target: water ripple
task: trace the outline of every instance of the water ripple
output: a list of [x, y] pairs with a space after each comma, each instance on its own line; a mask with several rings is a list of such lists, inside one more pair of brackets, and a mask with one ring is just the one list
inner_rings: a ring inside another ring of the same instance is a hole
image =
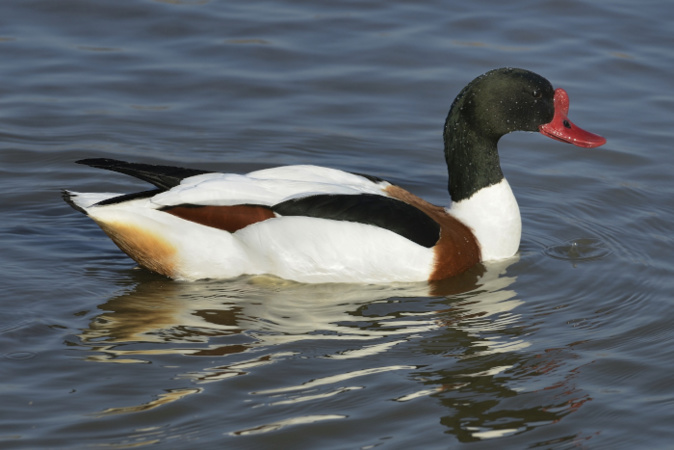
[[594, 238], [579, 238], [567, 241], [559, 245], [550, 246], [545, 248], [545, 253], [554, 258], [576, 262], [590, 261], [606, 257], [612, 253], [600, 239]]

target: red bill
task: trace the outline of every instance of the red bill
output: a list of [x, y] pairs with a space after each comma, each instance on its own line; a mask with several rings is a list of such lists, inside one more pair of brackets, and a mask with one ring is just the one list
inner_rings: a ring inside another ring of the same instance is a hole
[[572, 144], [580, 147], [591, 148], [598, 147], [606, 143], [606, 139], [603, 137], [584, 130], [574, 124], [568, 119], [569, 101], [568, 94], [563, 89], [559, 88], [555, 90], [554, 101], [555, 112], [552, 121], [539, 127], [539, 131], [543, 134], [551, 138]]

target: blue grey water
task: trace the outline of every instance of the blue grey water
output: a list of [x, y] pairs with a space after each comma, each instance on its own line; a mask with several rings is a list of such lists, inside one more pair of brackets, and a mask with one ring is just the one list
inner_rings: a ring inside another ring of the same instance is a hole
[[[376, 1], [277, 1], [155, 0], [9, 0], [0, 4], [0, 283], [0, 448], [315, 448], [326, 449], [565, 448], [661, 449], [674, 447], [674, 239], [673, 234], [674, 4], [658, 1]], [[148, 187], [138, 180], [73, 164], [78, 158], [101, 157], [231, 171], [301, 163], [319, 164], [385, 177], [440, 205], [448, 202], [441, 134], [444, 118], [454, 96], [475, 76], [502, 65], [534, 70], [569, 92], [574, 123], [609, 139], [604, 148], [580, 149], [530, 133], [511, 134], [501, 141], [501, 164], [520, 202], [524, 229], [519, 257], [448, 282], [431, 291], [424, 285], [301, 285], [263, 277], [192, 283], [174, 282], [137, 268], [91, 221], [62, 203], [59, 190], [130, 192]]]

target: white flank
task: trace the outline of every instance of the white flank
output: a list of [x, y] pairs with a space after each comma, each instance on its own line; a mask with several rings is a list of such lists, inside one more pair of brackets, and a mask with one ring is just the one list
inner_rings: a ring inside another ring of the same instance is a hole
[[467, 199], [452, 204], [448, 212], [472, 229], [481, 247], [483, 261], [499, 260], [513, 256], [518, 250], [521, 237], [521, 219], [518, 205], [513, 193], [505, 177], [501, 182], [480, 190]]
[[432, 249], [423, 247], [391, 231], [367, 224], [303, 217], [283, 217], [256, 223], [232, 234], [249, 248], [255, 250], [261, 257], [260, 273], [270, 273], [283, 278], [303, 282], [351, 282], [366, 283], [426, 281], [433, 269], [434, 253]]

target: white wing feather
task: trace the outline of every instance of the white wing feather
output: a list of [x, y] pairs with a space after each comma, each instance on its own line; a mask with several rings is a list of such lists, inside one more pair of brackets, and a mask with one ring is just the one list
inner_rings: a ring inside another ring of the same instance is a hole
[[185, 179], [179, 186], [153, 197], [152, 202], [161, 206], [184, 204], [217, 205], [250, 204], [272, 205], [296, 197], [317, 194], [355, 194], [366, 193], [385, 195], [384, 188], [390, 184], [387, 182], [375, 183], [364, 177], [339, 170], [315, 166], [300, 165], [279, 167], [252, 172], [246, 175], [214, 173], [199, 175]]

